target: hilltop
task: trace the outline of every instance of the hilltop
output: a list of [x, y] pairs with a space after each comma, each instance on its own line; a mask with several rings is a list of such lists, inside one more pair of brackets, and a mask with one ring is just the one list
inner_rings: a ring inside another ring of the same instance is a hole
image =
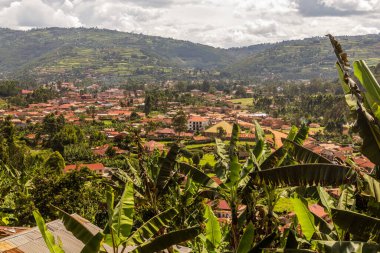
[[[123, 79], [132, 77], [152, 80], [183, 77], [192, 78], [202, 71], [213, 77], [219, 77], [230, 76], [243, 78], [271, 76], [287, 79], [303, 79], [321, 76], [333, 78], [336, 74], [333, 65], [335, 61], [329, 41], [324, 37], [312, 38], [301, 40], [286, 41], [272, 44], [263, 44], [240, 48], [222, 49], [181, 40], [101, 29], [89, 28], [47, 28], [24, 31], [5, 29], [0, 29], [0, 74], [4, 77], [31, 76], [48, 80], [69, 79], [91, 77], [110, 81]], [[339, 38], [348, 53], [355, 58], [362, 58], [367, 60], [370, 65], [375, 65], [380, 62], [380, 35], [364, 35]], [[190, 71], [195, 69], [199, 72]]]

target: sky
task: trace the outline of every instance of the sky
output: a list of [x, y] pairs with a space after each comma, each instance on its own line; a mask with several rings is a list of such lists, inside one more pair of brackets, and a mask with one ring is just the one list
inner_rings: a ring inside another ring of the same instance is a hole
[[181, 39], [223, 48], [246, 46], [255, 44], [318, 36], [322, 36], [328, 33], [335, 35], [358, 35], [380, 32], [380, 0], [0, 0], [0, 27], [25, 30], [33, 28], [58, 27], [94, 27]]

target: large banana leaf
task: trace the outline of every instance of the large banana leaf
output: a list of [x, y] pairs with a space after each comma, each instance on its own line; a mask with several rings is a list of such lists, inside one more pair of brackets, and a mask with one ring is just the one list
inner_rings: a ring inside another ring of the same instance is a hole
[[207, 175], [195, 167], [185, 163], [179, 163], [179, 171], [186, 175], [190, 178], [195, 182], [200, 184], [205, 187], [214, 188], [218, 188], [218, 184], [211, 178]]
[[114, 212], [112, 218], [112, 228], [118, 238], [122, 241], [126, 240], [130, 234], [133, 225], [134, 205], [134, 197], [133, 182], [126, 182], [125, 189], [117, 205], [114, 209]]
[[371, 239], [372, 240], [380, 243], [380, 219], [375, 218], [362, 214], [356, 213], [351, 211], [335, 209], [331, 209], [332, 215], [332, 219], [334, 224], [338, 226], [345, 231], [353, 235], [358, 239], [362, 241], [367, 241]]
[[74, 236], [85, 244], [87, 244], [94, 236], [81, 222], [73, 217], [69, 214], [62, 210], [56, 207], [54, 207], [59, 213], [59, 217], [61, 218], [64, 225], [67, 230], [71, 232]]
[[201, 230], [199, 226], [195, 226], [197, 227], [193, 227], [181, 230], [171, 232], [158, 237], [139, 246], [134, 250], [130, 252], [133, 253], [148, 253], [157, 252], [161, 250], [163, 250], [171, 246], [190, 240], [194, 238], [200, 234]]
[[295, 142], [297, 144], [302, 146], [304, 142], [307, 138], [308, 137], [309, 127], [307, 125], [303, 124], [298, 131], [294, 138], [295, 139], [289, 139], [289, 137], [286, 139], [288, 139]]
[[177, 144], [173, 144], [169, 151], [164, 159], [162, 159], [162, 163], [156, 180], [156, 184], [158, 189], [161, 190], [165, 187], [171, 177], [173, 173], [174, 167], [176, 163], [176, 159], [178, 154], [180, 150], [179, 146]]
[[318, 252], [331, 253], [376, 253], [380, 252], [380, 245], [372, 243], [368, 243], [355, 241], [324, 241], [316, 240], [312, 242], [313, 246], [313, 248], [317, 250]]
[[217, 249], [222, 239], [222, 235], [220, 226], [219, 222], [217, 218], [214, 214], [210, 206], [206, 205], [205, 210], [204, 218], [206, 219], [206, 226], [205, 230], [207, 243], [213, 250]]
[[299, 165], [295, 165], [280, 167], [272, 169], [264, 170], [252, 173], [256, 175], [259, 179], [267, 184], [278, 186], [305, 186], [309, 185], [332, 186], [338, 186], [343, 184], [355, 182], [356, 180], [357, 174], [352, 170], [348, 167], [339, 165], [331, 164], [303, 164]]
[[40, 232], [50, 252], [51, 253], [64, 253], [64, 250], [59, 246], [61, 245], [56, 244], [54, 237], [54, 235], [48, 230], [44, 220], [39, 212], [40, 211], [33, 211], [33, 215], [35, 219]]
[[126, 243], [128, 245], [137, 245], [142, 244], [153, 236], [163, 227], [167, 226], [167, 224], [171, 222], [174, 216], [175, 217], [176, 216], [178, 212], [173, 208], [171, 208], [157, 215], [150, 219], [138, 228], [128, 239]]
[[331, 161], [316, 153], [300, 145], [295, 142], [290, 140], [284, 139], [283, 142], [289, 147], [288, 149], [289, 155], [291, 155], [294, 160], [300, 163], [304, 163], [308, 164], [315, 163], [331, 163]]
[[236, 252], [238, 253], [242, 253], [249, 252], [250, 248], [251, 249], [254, 242], [254, 233], [255, 231], [254, 226], [251, 221], [246, 228], [241, 238], [238, 248]]
[[306, 240], [310, 241], [315, 232], [316, 234], [317, 230], [314, 224], [315, 224], [314, 218], [313, 214], [309, 211], [307, 201], [297, 196], [294, 197], [290, 199], [293, 205], [294, 211], [297, 217], [298, 221], [301, 226], [302, 232], [306, 239]]
[[352, 205], [353, 207], [356, 201], [355, 195], [355, 191], [354, 186], [350, 185], [344, 185], [340, 188], [342, 188], [342, 190], [338, 203], [337, 207], [338, 209], [347, 210], [351, 209]]

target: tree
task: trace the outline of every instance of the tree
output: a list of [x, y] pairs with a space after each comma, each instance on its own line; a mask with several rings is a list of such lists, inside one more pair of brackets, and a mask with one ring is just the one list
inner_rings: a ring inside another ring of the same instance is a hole
[[226, 135], [226, 130], [222, 127], [218, 127], [217, 130], [217, 134], [218, 138], [223, 139]]
[[173, 129], [178, 133], [185, 132], [187, 129], [187, 116], [184, 112], [184, 111], [181, 110], [177, 112], [177, 114], [173, 117], [172, 121]]
[[150, 113], [152, 108], [152, 100], [151, 96], [147, 94], [145, 98], [144, 107], [144, 112], [147, 117]]

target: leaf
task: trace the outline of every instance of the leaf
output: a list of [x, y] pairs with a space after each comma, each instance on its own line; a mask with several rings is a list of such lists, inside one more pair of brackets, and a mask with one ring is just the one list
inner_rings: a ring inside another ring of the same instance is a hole
[[249, 252], [250, 248], [251, 249], [254, 242], [254, 234], [255, 230], [253, 225], [251, 221], [247, 226], [241, 238], [238, 248], [236, 252], [238, 253], [242, 253]]
[[112, 218], [112, 228], [116, 235], [121, 241], [125, 241], [128, 237], [132, 228], [133, 224], [134, 206], [134, 196], [133, 183], [131, 182], [126, 183], [124, 191], [117, 205], [114, 210]]
[[339, 209], [347, 210], [351, 209], [351, 207], [355, 205], [356, 199], [354, 194], [355, 190], [352, 185], [345, 185], [341, 188], [343, 188], [342, 193], [341, 193], [337, 207]]
[[231, 162], [230, 160], [230, 165], [229, 167], [230, 171], [229, 178], [229, 182], [233, 185], [237, 182], [238, 182], [240, 178], [241, 166], [238, 161], [238, 159], [237, 155], [234, 155], [232, 158]]
[[263, 248], [265, 248], [269, 246], [275, 238], [277, 234], [276, 230], [275, 232], [273, 232], [269, 235], [264, 238], [251, 249], [248, 253], [261, 253]]
[[317, 231], [314, 225], [314, 223], [315, 223], [313, 214], [309, 211], [308, 207], [308, 203], [303, 198], [297, 197], [291, 198], [291, 200], [293, 205], [295, 214], [296, 214], [298, 221], [301, 226], [302, 232], [306, 239], [306, 240], [310, 241], [315, 232]]
[[162, 163], [156, 181], [157, 187], [161, 192], [171, 177], [176, 163], [176, 159], [178, 154], [180, 150], [179, 146], [177, 144], [173, 144], [170, 149], [166, 156], [162, 161]]
[[78, 220], [73, 217], [69, 214], [62, 210], [56, 207], [54, 207], [55, 209], [59, 211], [59, 217], [61, 218], [64, 225], [66, 229], [72, 233], [79, 240], [85, 244], [86, 244], [92, 239], [94, 235]]
[[35, 219], [40, 232], [50, 252], [51, 253], [64, 253], [64, 251], [60, 246], [55, 243], [54, 235], [48, 230], [44, 220], [38, 210], [32, 212]]
[[296, 234], [293, 230], [289, 229], [288, 232], [288, 234], [286, 242], [285, 249], [297, 249], [298, 245], [298, 242], [296, 238]]
[[137, 244], [138, 245], [149, 239], [153, 236], [163, 227], [167, 226], [177, 214], [178, 212], [173, 208], [171, 208], [157, 215], [150, 219], [139, 227], [128, 239], [126, 243], [128, 245], [133, 245]]
[[289, 155], [291, 155], [294, 160], [300, 163], [332, 163], [331, 161], [320, 155], [300, 145], [295, 142], [285, 139], [283, 141], [288, 148]]
[[377, 81], [376, 79], [366, 64], [364, 60], [358, 60], [360, 61], [355, 61], [353, 65], [354, 69], [354, 74], [358, 79], [365, 89], [366, 90], [365, 95], [370, 106], [374, 103], [380, 104], [380, 86]]
[[81, 251], [81, 253], [90, 253], [99, 252], [100, 247], [102, 243], [104, 236], [104, 234], [100, 232], [99, 232], [91, 238], [85, 245], [85, 246]]
[[188, 164], [184, 163], [179, 163], [179, 169], [182, 173], [186, 175], [190, 178], [195, 182], [200, 184], [205, 187], [214, 188], [218, 188], [218, 184], [211, 178], [207, 175], [198, 169]]
[[348, 232], [358, 238], [362, 241], [367, 241], [370, 239], [380, 243], [380, 219], [374, 218], [366, 215], [353, 212], [352, 211], [335, 209], [331, 209], [332, 213], [332, 219], [335, 225], [339, 226], [342, 229]]
[[319, 186], [318, 185], [317, 189], [319, 196], [321, 202], [323, 206], [327, 209], [329, 213], [331, 212], [331, 208], [333, 208], [335, 207], [335, 203], [334, 198], [331, 197], [326, 191], [323, 187]]
[[302, 146], [305, 140], [307, 139], [308, 135], [309, 128], [308, 126], [303, 124], [299, 130], [298, 131], [296, 135], [292, 141], [293, 141], [297, 144]]
[[171, 232], [158, 237], [137, 247], [135, 250], [131, 251], [131, 253], [148, 253], [157, 252], [161, 250], [163, 250], [173, 245], [175, 245], [186, 241], [194, 238], [200, 234], [201, 230], [199, 226], [195, 226], [197, 227], [193, 227], [181, 230]]
[[258, 176], [259, 179], [267, 184], [278, 186], [309, 186], [313, 185], [328, 186], [337, 186], [348, 183], [355, 182], [357, 177], [356, 173], [348, 167], [340, 165], [330, 164], [303, 164], [297, 165], [286, 166], [255, 172], [252, 174]]
[[207, 242], [212, 246], [213, 249], [219, 248], [218, 247], [221, 241], [222, 237], [220, 226], [219, 222], [217, 218], [214, 214], [210, 206], [206, 205], [205, 210], [204, 218], [206, 219], [206, 229], [205, 227], [206, 238]]
[[326, 241], [314, 240], [312, 243], [314, 248], [319, 252], [330, 253], [354, 253], [352, 252], [359, 253], [373, 253], [380, 252], [380, 245], [372, 243], [359, 242], [355, 241]]
[[373, 197], [377, 202], [380, 202], [380, 182], [374, 178], [367, 174], [364, 174], [363, 177], [364, 185], [364, 189], [362, 192], [368, 195]]
[[231, 137], [229, 145], [229, 155], [231, 161], [236, 154], [237, 150], [237, 144], [239, 136], [240, 130], [238, 124], [234, 123], [233, 125], [232, 134], [231, 132]]

